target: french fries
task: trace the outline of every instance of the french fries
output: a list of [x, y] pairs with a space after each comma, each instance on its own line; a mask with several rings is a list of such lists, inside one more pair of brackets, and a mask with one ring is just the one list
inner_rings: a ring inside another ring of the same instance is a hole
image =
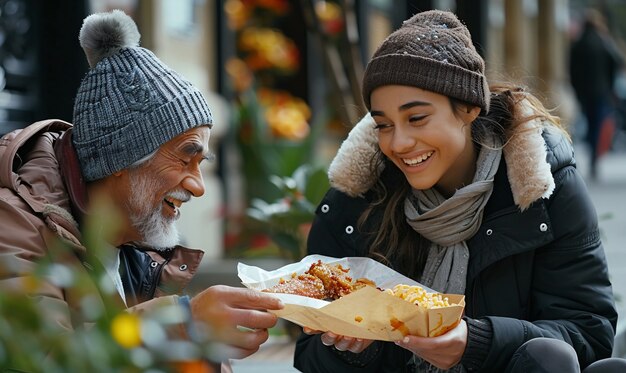
[[449, 307], [450, 305], [448, 298], [439, 293], [429, 293], [423, 288], [419, 286], [412, 286], [400, 284], [390, 289], [386, 289], [385, 292], [389, 294], [400, 298], [417, 305], [425, 309], [432, 309], [436, 308]]

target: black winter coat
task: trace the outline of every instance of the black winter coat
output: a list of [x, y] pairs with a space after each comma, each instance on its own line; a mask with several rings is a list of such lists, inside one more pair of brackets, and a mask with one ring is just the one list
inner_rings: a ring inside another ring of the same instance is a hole
[[[582, 369], [596, 360], [611, 356], [617, 317], [595, 210], [588, 196], [585, 184], [576, 168], [571, 145], [563, 136], [543, 131], [548, 150], [547, 157], [556, 186], [549, 199], [538, 199], [523, 213], [514, 203], [504, 158], [495, 177], [493, 194], [485, 208], [482, 224], [478, 232], [468, 243], [470, 254], [467, 279], [465, 316], [468, 326], [468, 342], [462, 363], [469, 372], [502, 372], [515, 351], [525, 342], [535, 337], [549, 337], [566, 341], [576, 349]], [[353, 198], [335, 189], [330, 189], [319, 206], [308, 242], [308, 253], [338, 257], [367, 256], [368, 245], [357, 226], [357, 220], [367, 204], [367, 198]], [[296, 345], [294, 366], [304, 372], [395, 372], [412, 371], [407, 365], [412, 353], [389, 342], [375, 342], [361, 354], [345, 353], [321, 344], [319, 336], [302, 335]]]

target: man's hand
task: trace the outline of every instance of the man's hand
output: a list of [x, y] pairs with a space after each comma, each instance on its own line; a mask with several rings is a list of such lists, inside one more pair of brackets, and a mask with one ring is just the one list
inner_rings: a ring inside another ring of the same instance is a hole
[[[355, 353], [360, 353], [370, 345], [374, 341], [362, 339], [343, 336], [337, 335], [333, 333], [329, 332], [324, 332], [320, 337], [321, 341], [325, 346], [329, 346], [334, 345], [335, 348], [340, 351], [349, 351]], [[312, 335], [322, 333], [319, 331], [304, 327], [302, 331], [306, 334]]]
[[453, 329], [442, 335], [437, 337], [430, 337], [406, 336], [403, 340], [395, 342], [396, 344], [414, 353], [438, 368], [444, 369], [448, 369], [458, 364], [463, 356], [467, 342], [467, 323], [462, 319], [459, 324]]
[[233, 358], [242, 358], [250, 355], [258, 350], [260, 345], [266, 341], [268, 337], [267, 329], [274, 326], [278, 317], [264, 310], [275, 310], [283, 308], [282, 302], [271, 295], [250, 289], [217, 285], [206, 289], [191, 299], [190, 303], [193, 320], [203, 322], [208, 327], [210, 334], [210, 338], [231, 347], [233, 351]]

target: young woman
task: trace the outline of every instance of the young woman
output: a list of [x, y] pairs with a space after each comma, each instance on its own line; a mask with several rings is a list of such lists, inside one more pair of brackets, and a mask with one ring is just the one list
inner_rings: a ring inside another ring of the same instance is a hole
[[[457, 327], [440, 337], [424, 338], [410, 335], [395, 343], [355, 339], [307, 329], [296, 345], [294, 366], [304, 372], [415, 372], [448, 370], [458, 372], [575, 372], [611, 355], [617, 317], [595, 211], [576, 167], [569, 138], [558, 122], [531, 94], [514, 87], [488, 87], [484, 73], [484, 61], [474, 48], [468, 30], [451, 12], [429, 11], [413, 16], [383, 42], [368, 65], [363, 79], [363, 98], [370, 113], [353, 129], [329, 168], [332, 187], [318, 208], [308, 243], [309, 252], [337, 257], [370, 256], [440, 292], [466, 294], [465, 316]], [[626, 362], [610, 358], [594, 368], [606, 372], [613, 365], [626, 367]]]

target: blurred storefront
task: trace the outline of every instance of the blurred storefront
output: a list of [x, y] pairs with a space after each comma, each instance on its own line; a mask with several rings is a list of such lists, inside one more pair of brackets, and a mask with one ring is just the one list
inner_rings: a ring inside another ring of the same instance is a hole
[[1, 0], [0, 5], [0, 135], [44, 118], [55, 118], [71, 120], [73, 96], [87, 68], [87, 63], [77, 41], [77, 32], [87, 11], [86, 3], [57, 0], [38, 1], [34, 0]]
[[107, 0], [73, 1], [0, 0], [0, 134], [52, 116], [71, 121], [73, 95], [88, 66], [78, 45], [77, 34], [84, 16], [90, 12], [122, 8], [136, 19], [142, 35], [141, 43], [199, 87], [210, 102], [216, 121], [211, 141], [217, 160], [205, 170], [207, 192], [200, 202], [184, 207], [180, 226], [187, 244], [204, 248], [208, 258], [244, 255], [280, 255], [280, 251], [264, 250], [274, 245], [268, 238], [255, 233], [276, 229], [275, 225], [256, 221], [255, 231], [244, 240], [247, 209], [254, 198], [261, 198], [274, 208], [292, 209], [299, 203], [317, 203], [298, 195], [300, 189], [288, 196], [269, 182], [269, 176], [290, 177], [302, 163], [324, 168], [351, 127], [365, 112], [360, 96], [360, 77], [365, 63], [381, 40], [414, 13], [432, 8], [453, 10], [465, 22], [473, 35], [477, 49], [485, 57], [491, 82], [513, 79], [543, 97], [568, 123], [576, 113], [567, 76], [567, 52], [573, 28], [571, 21], [588, 5], [602, 6], [611, 16], [617, 32], [626, 11], [621, 1], [541, 0], [328, 0]]

